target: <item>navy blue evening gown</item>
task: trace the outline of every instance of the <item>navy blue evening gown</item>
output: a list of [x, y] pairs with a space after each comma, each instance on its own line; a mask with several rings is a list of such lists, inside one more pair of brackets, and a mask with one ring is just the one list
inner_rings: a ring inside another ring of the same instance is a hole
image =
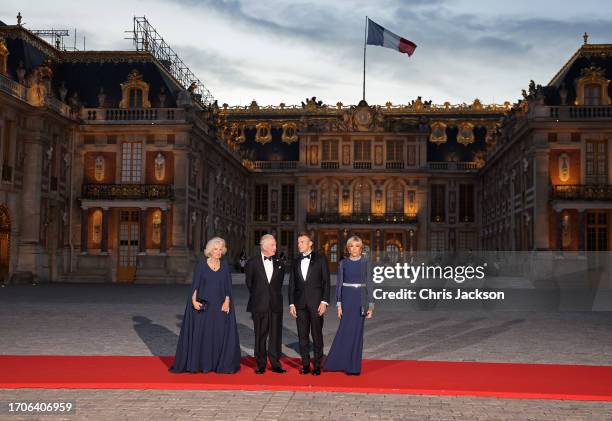
[[[178, 342], [174, 364], [169, 370], [173, 372], [203, 372], [234, 373], [239, 370], [241, 354], [234, 306], [231, 291], [231, 275], [226, 260], [222, 259], [219, 271], [213, 271], [203, 258], [197, 262], [194, 272], [192, 285], [186, 306]], [[198, 290], [197, 297], [208, 301], [208, 309], [198, 311], [193, 308], [191, 299], [194, 290]], [[226, 296], [230, 297], [230, 313], [221, 312], [221, 308]]]
[[[339, 296], [342, 307], [342, 315], [338, 329], [324, 364], [324, 369], [328, 371], [343, 371], [349, 374], [359, 374], [361, 370], [365, 316], [361, 316], [362, 296], [361, 288], [343, 286], [339, 283], [337, 287], [341, 289]], [[343, 273], [338, 275], [339, 282], [357, 284], [364, 283], [362, 276], [362, 259], [356, 260], [344, 259], [339, 268]]]

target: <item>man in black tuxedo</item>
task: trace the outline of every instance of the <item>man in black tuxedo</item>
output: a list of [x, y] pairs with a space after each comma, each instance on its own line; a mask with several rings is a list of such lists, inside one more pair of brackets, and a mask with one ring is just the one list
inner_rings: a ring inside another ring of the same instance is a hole
[[[272, 235], [267, 234], [261, 237], [260, 244], [261, 252], [248, 260], [245, 267], [246, 284], [250, 294], [246, 312], [251, 312], [254, 326], [254, 333], [255, 339], [254, 352], [257, 365], [256, 374], [264, 374], [266, 367], [266, 361], [268, 356], [273, 372], [282, 373], [287, 372], [282, 367], [279, 360], [281, 354], [283, 309], [282, 286], [284, 278], [284, 265], [274, 257], [276, 250], [276, 240]], [[269, 338], [269, 347], [266, 346]]]
[[313, 375], [320, 375], [320, 365], [323, 354], [323, 316], [326, 311], [330, 298], [330, 280], [327, 260], [324, 254], [315, 253], [312, 249], [313, 243], [308, 233], [300, 233], [298, 237], [298, 249], [300, 253], [294, 261], [291, 269], [289, 283], [289, 294], [290, 314], [297, 319], [297, 325], [302, 366], [300, 374], [310, 374], [310, 334], [314, 347]]

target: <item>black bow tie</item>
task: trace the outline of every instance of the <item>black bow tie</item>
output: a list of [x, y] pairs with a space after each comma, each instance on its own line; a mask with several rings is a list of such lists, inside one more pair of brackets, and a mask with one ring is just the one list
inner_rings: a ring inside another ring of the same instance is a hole
[[268, 260], [272, 261], [273, 259], [273, 257], [271, 256], [267, 257], [269, 256], [264, 256], [264, 261], [267, 260]]
[[303, 255], [302, 254], [301, 259], [306, 259], [304, 258], [311, 259], [312, 254], [307, 254], [309, 255]]

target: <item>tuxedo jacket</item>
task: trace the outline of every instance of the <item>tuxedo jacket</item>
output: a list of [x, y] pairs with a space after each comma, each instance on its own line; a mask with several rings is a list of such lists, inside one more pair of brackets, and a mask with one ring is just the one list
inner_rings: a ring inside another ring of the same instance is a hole
[[272, 261], [273, 265], [273, 274], [270, 282], [268, 282], [261, 253], [249, 259], [245, 266], [245, 276], [246, 284], [250, 294], [247, 306], [247, 312], [257, 313], [258, 312], [283, 312], [282, 286], [285, 272], [284, 266], [281, 261], [274, 257]]
[[324, 254], [313, 251], [311, 256], [307, 274], [305, 280], [302, 274], [301, 267], [301, 254], [294, 259], [291, 269], [289, 280], [288, 297], [289, 295], [289, 304], [294, 304], [296, 308], [308, 308], [316, 309], [322, 301], [330, 303], [330, 279], [327, 260]]

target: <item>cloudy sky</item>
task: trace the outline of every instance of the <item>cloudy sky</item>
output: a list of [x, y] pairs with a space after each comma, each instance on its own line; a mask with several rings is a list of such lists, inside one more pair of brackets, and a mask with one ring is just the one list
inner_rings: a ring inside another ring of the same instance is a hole
[[355, 104], [361, 99], [365, 15], [393, 32], [416, 43], [418, 48], [412, 57], [381, 47], [367, 46], [366, 100], [370, 103], [383, 104], [388, 101], [404, 104], [419, 96], [439, 104], [470, 102], [477, 97], [485, 103], [515, 101], [531, 79], [545, 85], [582, 43], [582, 33], [589, 32], [591, 43], [612, 43], [612, 2], [605, 0], [583, 0], [579, 2], [540, 0], [430, 0], [278, 1], [150, 0], [142, 1], [110, 0], [91, 2], [78, 0], [30, 1], [3, 0], [0, 5], [0, 20], [13, 25], [20, 10], [28, 29], [64, 28], [77, 31], [77, 47], [82, 48], [84, 36], [87, 49], [112, 50], [133, 48], [124, 31], [132, 29], [132, 16], [145, 16], [219, 101], [242, 106], [254, 99], [261, 105], [298, 104], [307, 97], [315, 96], [329, 104]]

